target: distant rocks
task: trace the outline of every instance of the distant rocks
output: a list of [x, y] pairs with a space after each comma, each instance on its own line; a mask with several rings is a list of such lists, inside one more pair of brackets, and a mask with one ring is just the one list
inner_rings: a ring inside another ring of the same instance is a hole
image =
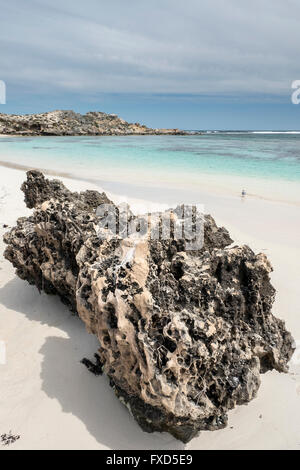
[[92, 136], [109, 135], [185, 135], [186, 132], [176, 129], [152, 129], [138, 123], [129, 123], [114, 114], [108, 114], [101, 112], [89, 112], [84, 115], [70, 111], [58, 110], [41, 114], [23, 115], [16, 115], [0, 114], [0, 135], [41, 136], [73, 136], [88, 135]]
[[[49, 294], [57, 294], [84, 322], [88, 330], [99, 338], [99, 349], [95, 364], [87, 359], [82, 360], [90, 371], [98, 375], [105, 372], [116, 394], [127, 407], [145, 432], [164, 431], [187, 443], [201, 430], [216, 430], [226, 427], [228, 411], [255, 398], [260, 385], [260, 375], [273, 369], [286, 373], [293, 350], [293, 340], [283, 321], [272, 315], [275, 291], [270, 282], [271, 265], [264, 254], [256, 254], [247, 246], [233, 246], [227, 229], [218, 227], [211, 216], [204, 217], [204, 245], [197, 250], [187, 251], [184, 239], [176, 239], [172, 230], [169, 239], [135, 239], [116, 236], [107, 227], [106, 238], [100, 238], [97, 229], [102, 216], [96, 214], [97, 205], [110, 203], [106, 195], [95, 192], [71, 193], [60, 181], [48, 181], [38, 171], [30, 171], [22, 187], [27, 206], [35, 209], [32, 216], [19, 219], [16, 226], [3, 237], [7, 245], [5, 256], [15, 267], [18, 276]], [[173, 213], [173, 228], [179, 221], [179, 211], [177, 207]], [[122, 210], [117, 207], [119, 225]], [[130, 212], [131, 221], [136, 217]]]

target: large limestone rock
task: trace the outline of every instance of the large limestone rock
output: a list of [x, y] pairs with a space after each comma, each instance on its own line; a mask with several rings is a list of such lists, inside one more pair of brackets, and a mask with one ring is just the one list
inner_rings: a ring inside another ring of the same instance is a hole
[[[204, 216], [204, 246], [196, 251], [188, 251], [184, 240], [175, 238], [173, 230], [169, 240], [157, 240], [116, 237], [108, 230], [103, 238], [103, 227], [99, 229], [100, 216], [95, 215], [98, 205], [110, 203], [105, 194], [89, 191], [79, 194], [68, 191], [59, 181], [47, 181], [41, 173], [31, 171], [22, 187], [27, 206], [35, 209], [32, 217], [19, 219], [17, 225], [4, 237], [7, 244], [5, 257], [12, 262], [19, 277], [50, 294], [58, 294], [65, 303], [80, 316], [89, 331], [97, 336], [100, 342], [99, 357], [116, 393], [145, 431], [167, 431], [186, 443], [197, 434], [199, 430], [216, 430], [226, 426], [228, 410], [250, 401], [256, 396], [260, 383], [260, 374], [273, 369], [285, 373], [293, 351], [292, 338], [285, 328], [284, 322], [274, 317], [271, 312], [275, 291], [270, 283], [269, 274], [272, 268], [265, 255], [255, 253], [247, 246], [234, 246], [226, 229], [217, 227], [211, 216]], [[173, 212], [173, 222], [178, 222], [180, 211], [177, 207]], [[128, 220], [136, 220], [130, 211]], [[123, 209], [116, 209], [119, 219]]]
[[58, 110], [40, 114], [24, 115], [10, 115], [0, 113], [0, 134], [31, 136], [38, 135], [70, 136], [83, 135], [136, 135], [153, 134], [183, 135], [187, 133], [177, 129], [152, 129], [138, 123], [129, 123], [114, 114], [109, 114], [101, 112], [90, 112], [83, 115], [72, 111]]

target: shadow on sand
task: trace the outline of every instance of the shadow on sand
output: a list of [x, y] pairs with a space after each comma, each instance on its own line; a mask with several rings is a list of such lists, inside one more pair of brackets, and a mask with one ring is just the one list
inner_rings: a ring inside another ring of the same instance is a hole
[[82, 321], [71, 314], [58, 298], [39, 294], [37, 290], [21, 280], [15, 278], [0, 289], [0, 301], [3, 305], [24, 315], [30, 320], [53, 327], [65, 332], [68, 337], [66, 338], [52, 336], [48, 337], [39, 352], [43, 357], [41, 368], [42, 390], [52, 399], [58, 400], [64, 412], [73, 414], [80, 419], [99, 444], [115, 450], [128, 449], [184, 449], [184, 445], [167, 434], [147, 434], [142, 431], [129, 413], [126, 407], [121, 404], [110, 387], [106, 377], [94, 377], [79, 361], [84, 357], [92, 357], [97, 350], [98, 342], [96, 338], [86, 332]]

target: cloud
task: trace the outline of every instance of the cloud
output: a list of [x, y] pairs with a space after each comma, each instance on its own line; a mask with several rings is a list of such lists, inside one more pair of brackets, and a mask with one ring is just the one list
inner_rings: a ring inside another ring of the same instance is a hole
[[283, 95], [289, 92], [292, 81], [300, 78], [297, 49], [300, 42], [300, 3], [296, 0], [216, 0], [204, 1], [154, 0], [150, 2], [115, 0], [100, 2], [96, 0], [77, 1], [39, 0], [12, 0], [1, 5], [0, 26], [0, 43], [1, 47], [0, 78], [16, 87], [28, 87], [36, 90], [63, 91], [76, 91], [80, 93], [104, 92], [145, 93], [208, 93], [219, 94], [246, 93]]

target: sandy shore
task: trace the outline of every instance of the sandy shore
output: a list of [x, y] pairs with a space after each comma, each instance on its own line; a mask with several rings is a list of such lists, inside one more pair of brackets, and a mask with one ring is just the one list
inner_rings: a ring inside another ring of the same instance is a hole
[[214, 197], [221, 198], [227, 197], [235, 198], [241, 194], [242, 189], [246, 190], [248, 200], [261, 200], [270, 202], [283, 203], [300, 207], [300, 189], [299, 182], [283, 179], [275, 180], [271, 178], [223, 173], [189, 172], [167, 169], [157, 170], [146, 169], [138, 164], [136, 168], [128, 167], [111, 167], [107, 164], [89, 168], [83, 160], [80, 167], [65, 162], [44, 160], [39, 154], [23, 155], [7, 155], [1, 152], [0, 159], [0, 167], [16, 169], [26, 171], [33, 168], [40, 169], [48, 175], [89, 182], [115, 194], [125, 194], [132, 199], [144, 199], [158, 202], [162, 200], [174, 203], [181, 203], [183, 199], [187, 201], [204, 203], [208, 196], [213, 199]]
[[[300, 353], [298, 349], [292, 361], [289, 374], [268, 373], [262, 377], [262, 384], [257, 398], [247, 406], [238, 407], [229, 414], [229, 426], [224, 430], [213, 432], [205, 432], [185, 446], [166, 434], [149, 434], [143, 433], [125, 408], [114, 395], [105, 377], [96, 378], [79, 363], [83, 357], [92, 357], [97, 348], [97, 340], [86, 332], [81, 321], [70, 313], [57, 298], [46, 296], [17, 278], [12, 267], [3, 257], [3, 223], [12, 226], [17, 218], [31, 213], [23, 204], [23, 196], [19, 188], [25, 177], [25, 171], [2, 167], [0, 181], [0, 340], [5, 342], [7, 358], [5, 366], [0, 364], [0, 434], [10, 432], [20, 435], [20, 439], [10, 449], [231, 449], [300, 449]], [[296, 340], [300, 340], [300, 322], [298, 301], [300, 245], [300, 207], [255, 199], [247, 199], [243, 201], [237, 196], [202, 194], [201, 198], [206, 210], [214, 216], [218, 223], [226, 226], [237, 243], [247, 243], [257, 252], [266, 252], [275, 268], [272, 278], [277, 294], [274, 313], [285, 320], [288, 328]], [[158, 207], [157, 200], [152, 203], [139, 200], [129, 200], [135, 212]], [[91, 183], [66, 179], [65, 184], [72, 190], [96, 189]], [[172, 194], [156, 197], [167, 208], [172, 201]], [[127, 197], [121, 196], [116, 202], [124, 201]]]

